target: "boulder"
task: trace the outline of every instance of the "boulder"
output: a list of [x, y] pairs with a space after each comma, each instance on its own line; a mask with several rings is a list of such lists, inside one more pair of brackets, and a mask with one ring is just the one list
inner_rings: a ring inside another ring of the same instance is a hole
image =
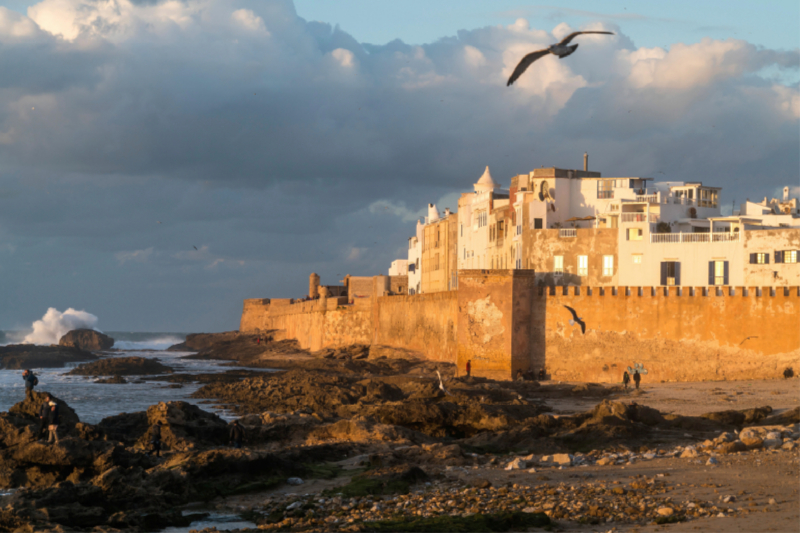
[[751, 449], [756, 448], [761, 448], [763, 445], [763, 440], [761, 432], [754, 428], [746, 428], [740, 432], [739, 439], [746, 447]]
[[107, 350], [111, 349], [115, 342], [113, 338], [97, 331], [89, 329], [78, 329], [67, 332], [59, 341], [59, 346], [74, 347], [87, 351], [92, 351]]
[[113, 376], [147, 375], [171, 373], [174, 372], [172, 368], [161, 363], [156, 359], [140, 357], [108, 357], [95, 362], [82, 364], [73, 369], [67, 373], [68, 375]]
[[573, 456], [569, 454], [561, 453], [562, 454], [546, 455], [541, 457], [539, 464], [545, 466], [568, 466], [572, 465]]
[[[180, 401], [170, 401], [157, 404], [148, 408], [147, 413], [147, 424], [148, 428], [160, 421], [162, 425], [162, 441], [170, 450], [193, 450], [200, 446], [226, 444], [229, 438], [229, 427], [227, 423], [215, 414], [204, 411], [195, 405]], [[146, 433], [137, 440], [143, 446], [147, 446], [150, 437]]]
[[729, 454], [744, 451], [746, 451], [747, 447], [741, 440], [738, 440], [730, 442], [721, 442], [716, 448], [716, 452], [724, 454]]
[[62, 368], [67, 363], [89, 361], [99, 359], [94, 354], [73, 347], [57, 346], [40, 346], [29, 344], [0, 346], [0, 369], [14, 370], [19, 369], [52, 368]]

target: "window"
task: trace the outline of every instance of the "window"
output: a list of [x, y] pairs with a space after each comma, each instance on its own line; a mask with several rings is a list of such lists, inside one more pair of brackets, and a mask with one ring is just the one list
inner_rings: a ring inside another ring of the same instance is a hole
[[437, 252], [434, 257], [434, 266], [433, 270], [439, 270], [439, 255]]
[[728, 261], [718, 260], [718, 261], [709, 261], [709, 285], [716, 286], [729, 285], [729, 268]]
[[460, 227], [460, 236], [463, 237], [463, 224], [461, 224]]
[[578, 258], [578, 276], [587, 276], [588, 272], [588, 256], [584, 255], [580, 255]]
[[614, 197], [613, 192], [615, 181], [613, 180], [598, 180], [598, 186], [597, 199], [610, 199]]
[[515, 212], [516, 224], [516, 235], [521, 235], [522, 233], [522, 216], [521, 209], [517, 209]]
[[521, 269], [522, 267], [522, 260], [521, 243], [517, 243], [516, 248], [516, 257], [515, 262], [516, 264], [515, 268], [517, 269]]
[[798, 254], [797, 250], [788, 250], [784, 251], [775, 251], [775, 263], [797, 263], [797, 258]]
[[613, 276], [614, 264], [614, 256], [610, 255], [605, 255], [607, 256], [603, 256], [603, 276]]
[[504, 226], [504, 222], [502, 221], [498, 221], [497, 224], [497, 238], [502, 238], [503, 236]]
[[769, 254], [765, 253], [750, 253], [750, 264], [769, 264]]
[[642, 254], [632, 254], [632, 260], [634, 264], [642, 264]]
[[562, 275], [564, 271], [564, 267], [563, 256], [554, 256], [554, 267], [553, 269], [556, 276], [558, 276]]
[[626, 231], [628, 241], [639, 241], [643, 239], [643, 228], [628, 228]]
[[543, 219], [541, 218], [535, 218], [534, 221], [534, 229], [542, 229], [543, 227]]
[[668, 261], [664, 262], [661, 262], [661, 285], [666, 286], [673, 286], [680, 285], [680, 263], [676, 261]]
[[408, 266], [408, 271], [411, 272], [415, 272], [415, 264], [413, 263], [409, 265]]

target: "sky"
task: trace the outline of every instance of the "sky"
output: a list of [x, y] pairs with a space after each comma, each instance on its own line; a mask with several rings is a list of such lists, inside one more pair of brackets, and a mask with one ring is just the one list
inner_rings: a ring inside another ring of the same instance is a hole
[[[244, 298], [304, 296], [312, 270], [330, 285], [345, 276], [384, 274], [393, 259], [405, 257], [416, 219], [430, 201], [454, 210], [459, 192], [468, 191], [488, 164], [499, 182], [541, 166], [580, 168], [587, 150], [591, 168], [609, 176], [642, 176], [673, 181], [696, 180], [722, 187], [723, 204], [776, 195], [785, 184], [800, 189], [800, 8], [796, 2], [602, 2], [574, 1], [567, 7], [492, 0], [378, 2], [305, 0], [0, 0], [0, 302], [0, 329], [28, 328], [50, 308], [82, 310], [97, 317], [97, 328], [109, 331], [223, 331], [237, 328]], [[579, 50], [567, 59], [544, 58], [508, 89], [504, 82], [523, 54], [547, 46], [577, 28], [613, 31], [616, 36], [581, 36]]]

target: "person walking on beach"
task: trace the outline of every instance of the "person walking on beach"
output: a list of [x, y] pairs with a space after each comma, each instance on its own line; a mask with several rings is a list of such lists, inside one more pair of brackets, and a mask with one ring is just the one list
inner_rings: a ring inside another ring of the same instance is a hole
[[49, 433], [47, 443], [50, 444], [54, 440], [57, 445], [59, 442], [59, 438], [57, 433], [59, 422], [59, 405], [51, 398], [48, 403], [50, 409], [48, 413], [48, 431]]
[[469, 377], [471, 376], [471, 360], [468, 360], [466, 363], [466, 368], [465, 366], [466, 372], [466, 376]]
[[244, 437], [244, 429], [239, 425], [238, 421], [233, 421], [230, 432], [230, 442], [235, 449], [241, 449]]
[[635, 383], [635, 387], [637, 391], [638, 390], [640, 386], [641, 376], [638, 371], [639, 370], [635, 370], [634, 373], [633, 378]]
[[161, 445], [161, 427], [162, 425], [160, 421], [156, 421], [156, 423], [151, 427], [150, 434], [150, 442], [151, 448], [146, 454], [148, 456], [155, 452], [156, 457], [160, 457]]
[[40, 439], [43, 443], [46, 433], [49, 422], [50, 402], [52, 401], [52, 397], [48, 394], [47, 394], [44, 401], [41, 406], [39, 412], [39, 417], [40, 421], [38, 430], [36, 434], [36, 439]]
[[23, 373], [23, 378], [25, 382], [26, 399], [32, 398], [33, 390], [36, 385], [38, 385], [38, 379], [34, 373], [31, 370], [27, 369]]
[[622, 381], [625, 389], [627, 392], [630, 381], [630, 376], [627, 371], [624, 371]]

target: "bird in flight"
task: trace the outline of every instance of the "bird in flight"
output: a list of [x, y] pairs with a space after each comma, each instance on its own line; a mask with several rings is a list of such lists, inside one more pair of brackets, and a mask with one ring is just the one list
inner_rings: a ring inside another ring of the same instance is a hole
[[515, 82], [534, 61], [549, 54], [553, 54], [561, 58], [571, 55], [578, 48], [578, 44], [568, 46], [572, 39], [579, 35], [586, 34], [605, 34], [614, 35], [614, 32], [602, 31], [578, 31], [570, 34], [557, 44], [553, 44], [548, 48], [530, 53], [523, 57], [515, 69], [507, 82], [507, 87]]
[[568, 309], [571, 313], [573, 318], [569, 320], [570, 325], [579, 324], [581, 328], [582, 334], [586, 334], [585, 333], [586, 326], [584, 321], [579, 317], [577, 315], [576, 311], [572, 308], [568, 306], [564, 305], [564, 307]]
[[193, 246], [194, 250], [198, 251], [196, 250], [198, 250], [196, 246]]

